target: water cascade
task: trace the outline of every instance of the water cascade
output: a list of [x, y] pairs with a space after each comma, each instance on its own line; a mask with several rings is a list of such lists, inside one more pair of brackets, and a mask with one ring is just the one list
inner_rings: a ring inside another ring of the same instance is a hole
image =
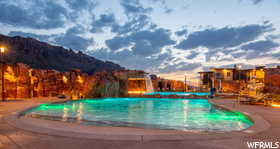
[[147, 91], [145, 92], [149, 93], [154, 92], [154, 90], [151, 78], [149, 74], [147, 74], [146, 76], [145, 74], [145, 79], [146, 87]]

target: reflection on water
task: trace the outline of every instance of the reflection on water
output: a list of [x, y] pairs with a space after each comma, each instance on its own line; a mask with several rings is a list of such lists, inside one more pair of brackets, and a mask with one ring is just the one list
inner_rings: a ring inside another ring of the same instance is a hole
[[158, 94], [164, 96], [174, 95], [183, 96], [193, 95], [202, 96], [207, 96], [211, 94], [208, 92], [150, 92], [145, 94], [146, 95], [156, 95]]
[[63, 109], [62, 121], [67, 121], [68, 117], [69, 117], [68, 114], [68, 110], [65, 106]]
[[101, 123], [102, 125], [125, 126], [150, 127], [155, 128], [170, 129], [211, 131], [212, 130], [222, 131], [241, 130], [250, 126], [252, 123], [247, 117], [240, 113], [236, 112], [231, 112], [216, 108], [209, 103], [207, 99], [185, 99], [143, 98], [107, 98], [100, 100], [91, 100], [91, 99], [76, 101], [70, 101], [65, 103], [55, 104], [44, 104], [28, 112], [27, 115], [32, 114], [44, 116], [50, 116], [61, 117], [61, 120], [66, 121], [70, 118], [79, 122], [89, 121], [94, 123], [95, 125]]
[[80, 101], [79, 106], [79, 107], [77, 111], [77, 120], [80, 121], [83, 119], [83, 113], [84, 107], [84, 103], [81, 103]]

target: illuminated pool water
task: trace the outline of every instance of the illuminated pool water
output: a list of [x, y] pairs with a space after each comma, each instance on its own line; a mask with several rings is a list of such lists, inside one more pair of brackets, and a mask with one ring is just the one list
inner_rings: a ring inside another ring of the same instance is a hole
[[246, 116], [238, 112], [232, 112], [218, 108], [210, 103], [205, 99], [181, 99], [147, 98], [105, 98], [103, 99], [87, 99], [75, 101], [70, 101], [62, 103], [48, 104], [43, 104], [24, 113], [25, 116], [38, 116], [41, 118], [48, 118], [59, 120], [77, 122], [91, 125], [112, 126], [118, 126], [141, 127], [148, 128], [173, 129], [191, 131], [226, 131], [241, 130], [249, 127], [253, 124]]
[[165, 96], [174, 95], [183, 96], [190, 95], [205, 96], [210, 95], [210, 93], [208, 92], [153, 92], [151, 93], [147, 93], [144, 95], [157, 95], [157, 94]]

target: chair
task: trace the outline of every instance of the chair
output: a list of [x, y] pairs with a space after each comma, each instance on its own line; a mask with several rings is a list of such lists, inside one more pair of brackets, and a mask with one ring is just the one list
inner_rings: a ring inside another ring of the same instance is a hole
[[252, 98], [250, 102], [250, 104], [265, 104], [265, 102], [267, 99], [267, 95], [262, 93], [258, 95], [253, 97]]
[[241, 103], [252, 104], [250, 105], [257, 104], [264, 104], [267, 96], [265, 96], [267, 95], [262, 93], [255, 96], [250, 96], [248, 92], [244, 92], [240, 94], [239, 97], [239, 102]]
[[244, 90], [241, 90], [239, 93], [237, 100], [238, 100], [238, 103], [249, 103], [251, 101], [248, 91]]

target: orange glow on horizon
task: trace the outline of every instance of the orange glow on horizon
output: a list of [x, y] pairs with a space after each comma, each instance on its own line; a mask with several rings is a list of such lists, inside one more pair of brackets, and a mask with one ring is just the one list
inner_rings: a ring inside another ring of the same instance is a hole
[[147, 92], [145, 91], [128, 91], [128, 94], [145, 94]]

